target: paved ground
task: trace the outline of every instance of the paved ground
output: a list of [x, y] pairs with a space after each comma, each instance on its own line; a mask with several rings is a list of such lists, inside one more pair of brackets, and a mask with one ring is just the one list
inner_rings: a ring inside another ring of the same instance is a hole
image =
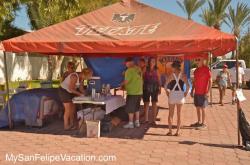
[[[91, 139], [74, 137], [75, 132], [64, 132], [62, 129], [62, 121], [57, 121], [41, 129], [35, 128], [27, 128], [21, 127], [16, 128], [12, 131], [6, 130], [1, 130], [0, 135], [1, 140], [0, 153], [0, 165], [13, 164], [13, 163], [6, 161], [6, 153], [30, 155], [38, 154], [45, 156], [59, 155], [63, 159], [65, 155], [78, 156], [82, 153], [82, 158], [88, 160], [90, 159], [89, 155], [96, 156], [96, 161], [78, 162], [61, 161], [52, 163], [56, 164], [122, 164], [126, 165], [139, 164], [145, 165], [150, 164], [155, 165], [160, 164], [164, 165], [171, 164], [178, 164], [182, 165], [189, 164], [212, 164], [217, 165], [232, 164], [241, 164], [246, 165], [250, 164], [250, 152], [245, 151], [237, 147], [236, 120], [236, 107], [230, 104], [231, 99], [229, 89], [226, 98], [227, 103], [223, 108], [217, 104], [207, 109], [207, 129], [201, 130], [196, 130], [188, 126], [196, 120], [196, 114], [190, 97], [182, 112], [182, 123], [183, 127], [181, 137], [168, 137], [164, 135], [167, 133], [167, 118], [168, 114], [167, 101], [165, 94], [160, 95], [160, 110], [158, 114], [159, 120], [156, 127], [149, 127], [145, 125], [138, 129], [130, 130], [125, 130], [120, 127], [115, 129], [108, 137], [96, 139]], [[250, 119], [250, 106], [249, 102], [244, 102], [242, 106], [246, 114], [248, 119]], [[34, 161], [30, 162], [19, 162], [15, 164], [24, 164], [32, 165], [49, 164], [49, 162]], [[214, 88], [215, 102], [218, 102], [218, 92]], [[250, 90], [243, 91], [250, 101]], [[97, 161], [103, 159], [107, 160], [109, 155], [111, 159], [117, 159], [114, 161]], [[20, 159], [25, 158], [20, 155]]]

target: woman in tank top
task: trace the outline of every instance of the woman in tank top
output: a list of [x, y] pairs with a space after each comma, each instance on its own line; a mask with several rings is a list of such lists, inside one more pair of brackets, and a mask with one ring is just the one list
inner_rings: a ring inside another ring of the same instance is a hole
[[76, 113], [75, 106], [72, 101], [73, 97], [83, 95], [84, 91], [83, 89], [83, 85], [82, 81], [83, 81], [85, 77], [83, 72], [79, 73], [73, 72], [75, 73], [71, 73], [61, 82], [59, 90], [59, 96], [64, 106], [64, 128], [65, 130], [76, 129], [77, 127], [76, 117]]
[[[172, 127], [174, 112], [176, 106], [177, 108], [177, 130], [175, 134], [175, 136], [179, 136], [179, 133], [181, 125], [181, 111], [182, 107], [185, 102], [185, 97], [187, 96], [189, 89], [189, 84], [186, 77], [181, 71], [181, 65], [180, 61], [174, 61], [172, 65], [173, 70], [173, 74], [170, 76], [166, 84], [166, 92], [168, 97], [169, 107], [169, 115], [168, 117], [169, 131], [167, 134], [168, 136], [172, 136]], [[184, 86], [186, 85], [186, 90], [185, 90]]]
[[218, 102], [222, 105], [220, 106], [224, 106], [223, 99], [225, 95], [226, 90], [228, 86], [228, 84], [231, 85], [231, 81], [230, 74], [228, 70], [228, 66], [226, 65], [224, 65], [223, 68], [223, 70], [218, 73], [217, 78], [218, 87], [220, 96], [220, 101]]
[[75, 64], [73, 62], [69, 61], [67, 64], [67, 69], [63, 74], [61, 80], [62, 83], [68, 75], [75, 72]]
[[158, 95], [159, 95], [161, 91], [160, 80], [160, 75], [158, 71], [156, 58], [150, 58], [148, 62], [148, 65], [144, 74], [143, 79], [144, 77], [143, 92], [144, 111], [145, 124], [146, 123], [147, 123], [149, 119], [148, 118], [148, 113], [150, 101], [152, 102], [152, 121], [151, 123], [155, 125], [156, 117], [157, 113], [157, 109]]

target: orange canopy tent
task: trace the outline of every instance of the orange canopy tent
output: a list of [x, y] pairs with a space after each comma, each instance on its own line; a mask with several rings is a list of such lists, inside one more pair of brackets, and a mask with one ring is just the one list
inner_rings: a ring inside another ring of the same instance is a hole
[[[134, 55], [132, 56], [179, 55], [184, 55], [189, 58], [195, 58], [200, 55], [211, 53], [215, 56], [225, 55], [229, 52], [234, 51], [237, 47], [237, 42], [234, 36], [174, 15], [164, 11], [159, 10], [141, 3], [134, 0], [123, 1], [77, 17], [25, 35], [11, 39], [3, 41], [3, 47], [6, 52], [33, 52], [56, 55], [98, 56], [102, 57], [106, 56], [117, 57]], [[5, 61], [6, 63], [6, 53], [4, 53]]]
[[36, 52], [46, 54], [80, 55], [83, 56], [126, 56], [130, 55], [145, 56], [160, 55], [167, 54], [171, 55], [182, 54], [190, 55], [210, 52], [215, 56], [223, 55], [236, 49], [236, 40], [234, 36], [194, 22], [154, 8], [136, 1], [131, 1], [131, 3], [126, 3], [122, 1], [113, 5], [106, 7], [100, 9], [57, 24], [19, 37], [3, 41], [3, 45], [6, 52]]

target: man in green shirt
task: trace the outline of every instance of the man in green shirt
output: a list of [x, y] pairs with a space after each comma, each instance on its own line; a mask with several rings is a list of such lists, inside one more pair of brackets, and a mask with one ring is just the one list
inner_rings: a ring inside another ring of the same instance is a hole
[[[127, 69], [125, 73], [125, 79], [122, 85], [124, 86], [126, 91], [127, 91], [126, 106], [126, 112], [128, 113], [129, 117], [129, 123], [125, 125], [124, 124], [124, 128], [129, 128], [140, 127], [139, 116], [140, 107], [141, 97], [143, 93], [143, 82], [142, 73], [139, 67], [136, 66], [132, 58], [127, 58], [125, 62], [126, 62], [126, 65]], [[134, 116], [135, 118], [135, 123], [134, 120]]]

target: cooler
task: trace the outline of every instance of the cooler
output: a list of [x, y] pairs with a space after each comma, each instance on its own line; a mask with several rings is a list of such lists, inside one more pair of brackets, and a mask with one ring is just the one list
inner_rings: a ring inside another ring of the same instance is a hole
[[88, 82], [88, 93], [91, 93], [93, 87], [96, 91], [96, 93], [101, 93], [102, 88], [101, 79], [100, 77], [92, 77]]

